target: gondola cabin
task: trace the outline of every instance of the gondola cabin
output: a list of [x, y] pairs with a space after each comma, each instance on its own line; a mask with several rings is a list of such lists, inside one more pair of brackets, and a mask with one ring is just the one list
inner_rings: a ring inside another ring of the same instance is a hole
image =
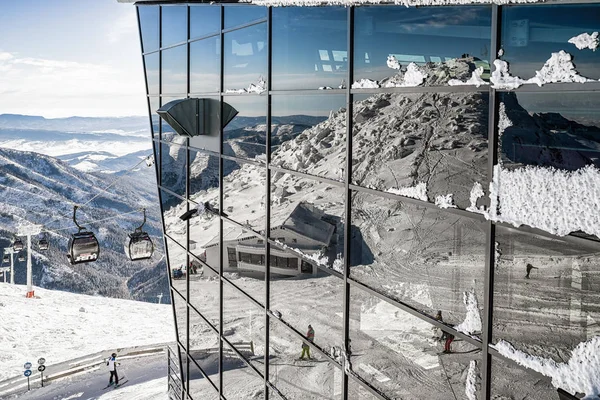
[[18, 261], [21, 262], [25, 262], [26, 259], [24, 254], [23, 253], [19, 253], [18, 256]]
[[49, 249], [49, 243], [47, 239], [40, 239], [38, 243], [38, 246], [39, 250], [44, 251]]
[[67, 256], [71, 264], [73, 265], [81, 263], [92, 262], [97, 260], [99, 255], [99, 250], [100, 250], [98, 241], [93, 233], [84, 231], [72, 235], [68, 247], [68, 252]]
[[10, 258], [9, 255], [4, 255], [3, 258], [3, 263], [5, 263], [5, 264], [10, 262]]
[[148, 259], [152, 257], [154, 249], [153, 243], [149, 235], [145, 232], [141, 232], [137, 231], [129, 235], [129, 243], [126, 248], [128, 252], [129, 257], [131, 261], [135, 261]]
[[24, 249], [24, 245], [22, 241], [20, 239], [16, 239], [13, 244], [13, 250], [16, 251], [20, 251]]

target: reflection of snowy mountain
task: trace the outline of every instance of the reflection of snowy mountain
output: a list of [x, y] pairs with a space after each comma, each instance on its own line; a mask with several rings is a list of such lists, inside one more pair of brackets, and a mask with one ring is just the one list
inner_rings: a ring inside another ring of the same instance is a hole
[[[86, 227], [96, 233], [101, 247], [99, 261], [74, 267], [70, 266], [65, 255], [68, 236], [76, 230], [71, 220], [74, 203], [82, 204], [114, 180], [114, 175], [86, 174], [70, 167], [63, 162], [40, 154], [0, 149], [0, 196], [2, 200], [0, 207], [0, 247], [7, 247], [20, 223], [27, 221], [39, 224], [46, 224], [47, 228], [57, 230], [49, 234], [50, 250], [41, 252], [33, 245], [33, 260], [34, 284], [44, 287], [90, 294], [100, 294], [113, 297], [134, 298], [147, 298], [151, 301], [155, 294], [166, 290], [166, 279], [160, 258], [161, 250], [161, 231], [158, 214], [156, 194], [154, 190], [137, 190], [139, 173], [125, 177], [109, 190], [110, 194], [101, 196], [77, 213], [80, 222], [107, 218], [120, 213], [134, 210], [139, 207], [146, 207], [149, 219], [144, 228], [152, 237], [158, 250], [152, 260], [133, 263], [127, 259], [123, 249], [128, 232], [141, 223], [142, 211]], [[16, 262], [16, 283], [25, 283], [25, 263]], [[152, 269], [154, 273], [145, 275], [139, 272]]]

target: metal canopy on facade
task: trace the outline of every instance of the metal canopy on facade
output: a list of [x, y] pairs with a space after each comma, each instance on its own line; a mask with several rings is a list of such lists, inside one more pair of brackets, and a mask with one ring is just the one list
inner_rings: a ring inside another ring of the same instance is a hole
[[[219, 120], [220, 108], [220, 102], [214, 99], [188, 98], [174, 100], [164, 105], [157, 110], [158, 115], [166, 121], [179, 135], [191, 137], [201, 135], [219, 135], [219, 127], [215, 122]], [[238, 114], [238, 111], [228, 104], [223, 102], [222, 129]]]

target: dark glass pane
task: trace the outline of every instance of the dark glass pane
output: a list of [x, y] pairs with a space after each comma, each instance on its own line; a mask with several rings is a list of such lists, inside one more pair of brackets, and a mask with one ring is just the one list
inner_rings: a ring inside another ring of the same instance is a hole
[[263, 309], [257, 307], [253, 304], [235, 288], [227, 284], [223, 284], [223, 330], [225, 338], [250, 362], [259, 370], [264, 373], [265, 331], [265, 314]]
[[500, 156], [505, 167], [531, 165], [574, 171], [590, 164], [600, 168], [600, 115], [597, 108], [600, 103], [600, 93], [568, 92], [570, 93], [501, 93], [501, 125]]
[[202, 318], [196, 311], [190, 308], [189, 315], [189, 336], [189, 354], [208, 376], [209, 379], [216, 385], [218, 384], [219, 364], [219, 338], [217, 334]]
[[223, 101], [233, 107], [239, 113], [228, 124], [224, 129], [223, 138], [223, 154], [244, 158], [253, 159], [264, 162], [264, 158], [266, 143], [266, 111], [267, 105], [266, 98], [262, 97], [257, 97], [225, 96]]
[[187, 297], [187, 255], [185, 249], [179, 245], [169, 237], [165, 236], [167, 248], [169, 265], [171, 273], [171, 284], [182, 296]]
[[224, 344], [223, 351], [223, 393], [226, 398], [231, 399], [260, 399], [264, 398], [264, 379], [258, 375], [250, 368], [237, 355], [227, 344]]
[[253, 164], [223, 159], [223, 212], [231, 219], [257, 231], [262, 231], [265, 227], [265, 220], [266, 172], [266, 167]]
[[139, 18], [140, 22], [143, 46], [143, 52], [148, 52], [158, 50], [159, 46], [159, 6], [138, 6]]
[[[159, 97], [149, 97], [149, 102], [151, 117], [151, 124], [152, 134], [155, 139], [159, 139], [159, 128], [160, 118], [156, 112], [160, 108], [159, 101], [160, 101]], [[155, 159], [158, 160], [158, 158]]]
[[546, 5], [542, 8], [527, 6], [506, 7], [503, 11], [502, 38], [503, 60], [508, 61], [511, 74], [526, 79], [534, 77], [552, 55], [562, 50], [570, 54], [577, 71], [584, 77], [596, 79], [600, 79], [600, 53], [587, 48], [579, 49], [568, 40], [582, 34], [600, 31], [600, 5], [594, 3], [588, 5]]
[[165, 47], [174, 44], [183, 42], [187, 40], [187, 6], [162, 6], [162, 30], [161, 47]]
[[494, 284], [494, 307], [493, 342], [506, 341], [517, 350], [517, 355], [526, 354], [557, 362], [568, 362], [576, 347], [597, 337], [600, 331], [597, 323], [600, 319], [600, 283], [598, 279], [600, 272], [600, 258], [597, 245], [573, 243], [559, 238], [554, 239], [520, 232], [515, 229], [496, 227], [497, 255]]
[[333, 88], [337, 89], [346, 78], [347, 70], [347, 9], [343, 7], [274, 7], [272, 12], [273, 24], [273, 59], [272, 64], [273, 90]]
[[[302, 352], [301, 341], [278, 321], [270, 321], [270, 336], [269, 381], [275, 385], [287, 399], [294, 400], [307, 399], [307, 390], [309, 390], [309, 399], [327, 399], [336, 400], [342, 398], [343, 372], [321, 356], [311, 351], [312, 360], [299, 361], [298, 358]], [[271, 399], [278, 399], [276, 395]]]
[[[204, 375], [198, 367], [192, 360], [189, 360], [189, 395], [192, 400], [216, 400], [220, 398], [218, 393], [213, 385], [209, 381], [209, 379], [216, 385], [218, 385], [218, 369], [216, 374], [211, 374], [208, 379]], [[208, 374], [211, 373], [204, 371]]]
[[[244, 93], [248, 91], [256, 93], [266, 90], [266, 85], [260, 82], [266, 78], [267, 64], [267, 45], [266, 24], [263, 23], [224, 34], [224, 91], [230, 91]], [[252, 89], [250, 85], [254, 85]]]
[[146, 77], [148, 88], [148, 94], [153, 95], [159, 95], [159, 52], [155, 53], [149, 54], [144, 56], [145, 67]]
[[207, 6], [190, 6], [190, 39], [204, 36], [208, 34], [220, 32], [220, 7], [218, 6], [213, 7]]
[[[482, 78], [489, 78], [490, 68], [489, 59], [496, 56], [490, 54], [491, 10], [489, 6], [468, 7], [464, 6], [450, 7], [398, 7], [375, 6], [355, 8], [355, 29], [354, 80], [368, 79], [376, 81], [383, 87], [390, 86], [446, 85], [453, 78], [465, 81], [470, 78], [473, 71], [479, 67], [483, 68]], [[422, 73], [427, 75], [424, 81], [411, 79], [405, 73], [410, 63]], [[396, 58], [392, 63], [390, 57]]]
[[190, 43], [190, 93], [217, 92], [220, 90], [220, 43], [219, 36], [216, 36]]
[[508, 362], [493, 356], [491, 366], [491, 399], [513, 399], [528, 400], [551, 399], [558, 399], [557, 390], [553, 387], [549, 379], [545, 379], [538, 374], [533, 375], [530, 370]]
[[[465, 323], [459, 330], [478, 335], [481, 331], [481, 308], [483, 301], [486, 239], [485, 232], [485, 223], [451, 214], [432, 208], [421, 207], [360, 192], [352, 192], [351, 277], [390, 297], [410, 305], [427, 314], [433, 316], [437, 310], [442, 310], [445, 322], [455, 324]], [[469, 321], [478, 323], [471, 327]]]
[[[404, 398], [430, 400], [445, 400], [456, 397], [452, 393], [472, 393], [471, 399], [481, 399], [479, 392], [480, 356], [477, 348], [465, 341], [443, 342], [437, 340], [437, 329], [428, 323], [386, 302], [355, 287], [351, 287], [350, 296], [350, 309], [351, 369], [356, 374], [390, 398]], [[453, 353], [443, 355], [442, 351], [446, 344]]]
[[[175, 144], [162, 143], [161, 159], [161, 182], [162, 186], [181, 196], [186, 196], [187, 165], [186, 158], [186, 147]], [[184, 209], [182, 213], [186, 211]]]
[[200, 135], [189, 138], [189, 145], [193, 147], [218, 153], [220, 152], [221, 139], [220, 136], [220, 106], [218, 97], [198, 96], [207, 101], [203, 104], [206, 117], [207, 128], [205, 133]]
[[266, 7], [258, 6], [224, 6], [224, 29], [226, 29], [242, 25], [257, 20], [262, 19], [267, 17], [267, 11]]
[[187, 44], [162, 51], [162, 94], [183, 94], [187, 93]]
[[218, 274], [213, 271], [192, 257], [189, 257], [189, 264], [187, 269], [189, 277], [189, 303], [208, 320], [215, 328], [219, 328], [219, 283]]
[[[344, 193], [342, 187], [328, 183], [277, 172], [272, 175], [271, 190], [271, 230], [269, 234], [271, 238], [292, 249], [306, 261], [319, 264], [326, 268], [331, 268], [341, 273], [344, 269], [343, 250], [343, 241]], [[311, 266], [301, 265], [300, 272], [316, 273], [317, 269]]]
[[488, 149], [487, 144], [489, 95], [485, 93], [427, 93], [411, 94], [387, 93], [368, 96], [355, 96], [353, 122], [353, 182], [360, 186], [399, 194], [435, 203], [443, 207], [458, 207], [464, 209], [472, 207], [472, 193], [476, 187], [482, 192], [487, 180]]
[[[161, 125], [161, 140], [176, 143], [181, 145], [186, 144], [187, 136], [180, 136], [166, 121], [159, 117]], [[161, 97], [161, 105], [165, 105], [172, 101], [181, 99], [181, 97]]]
[[[344, 283], [342, 279], [317, 269], [300, 275], [302, 259], [274, 246], [271, 246], [271, 257], [290, 258], [296, 262], [296, 268], [284, 268], [271, 265], [270, 290], [270, 309], [279, 314], [281, 319], [308, 337], [309, 324], [314, 332], [314, 343], [327, 352], [334, 346], [340, 346], [343, 339], [343, 321]], [[301, 355], [299, 347], [298, 358]]]
[[[234, 284], [261, 304], [265, 304], [265, 267], [266, 263], [265, 258], [266, 251], [264, 241], [258, 238], [255, 234], [250, 231], [242, 229], [230, 223], [223, 222], [223, 242], [222, 255], [223, 275]], [[207, 248], [207, 256], [209, 259], [216, 258], [216, 252]]]
[[175, 294], [172, 300], [174, 304], [175, 312], [175, 321], [177, 326], [178, 338], [179, 343], [185, 348], [187, 344], [187, 306], [185, 301], [182, 297], [175, 293]]
[[346, 147], [346, 115], [345, 108], [346, 100], [344, 95], [322, 95], [318, 96], [273, 96], [271, 100], [272, 104], [271, 146], [271, 164], [275, 166], [342, 181], [345, 177]]

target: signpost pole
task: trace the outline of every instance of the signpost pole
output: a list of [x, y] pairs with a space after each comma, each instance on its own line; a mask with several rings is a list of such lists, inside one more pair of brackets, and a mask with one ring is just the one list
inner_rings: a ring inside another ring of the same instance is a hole
[[14, 281], [14, 251], [11, 251], [10, 258], [11, 261], [10, 266], [10, 272], [11, 282], [9, 282], [13, 285], [15, 284]]
[[32, 286], [32, 274], [31, 251], [31, 233], [28, 233], [27, 238], [27, 295], [26, 297], [30, 298], [34, 298], [34, 294]]
[[29, 376], [27, 376], [28, 390], [29, 392], [30, 390], [30, 381]]

